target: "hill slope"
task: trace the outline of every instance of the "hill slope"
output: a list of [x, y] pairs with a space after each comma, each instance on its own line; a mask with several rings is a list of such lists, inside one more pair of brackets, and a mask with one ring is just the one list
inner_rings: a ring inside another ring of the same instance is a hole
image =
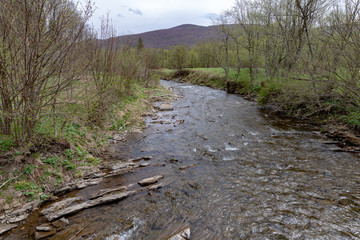
[[143, 41], [146, 48], [166, 48], [180, 44], [188, 45], [190, 46], [194, 45], [198, 42], [207, 39], [212, 38], [216, 36], [216, 26], [211, 26], [207, 27], [188, 24], [184, 24], [173, 28], [153, 31], [143, 33], [117, 37], [121, 42], [129, 42], [130, 38], [135, 45], [140, 37], [141, 37]]

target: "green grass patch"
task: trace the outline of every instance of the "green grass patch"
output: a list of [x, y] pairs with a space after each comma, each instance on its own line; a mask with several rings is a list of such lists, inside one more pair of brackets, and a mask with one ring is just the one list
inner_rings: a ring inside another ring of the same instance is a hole
[[360, 110], [357, 108], [353, 107], [349, 107], [346, 109], [344, 114], [339, 116], [338, 119], [348, 125], [352, 128], [358, 130], [360, 130]]
[[5, 135], [1, 135], [0, 133], [0, 150], [2, 154], [3, 154], [8, 151], [13, 147], [15, 146], [15, 144], [12, 136]]
[[42, 160], [43, 163], [48, 164], [52, 166], [53, 166], [57, 165], [59, 160], [58, 156], [54, 156], [50, 157], [43, 157]]

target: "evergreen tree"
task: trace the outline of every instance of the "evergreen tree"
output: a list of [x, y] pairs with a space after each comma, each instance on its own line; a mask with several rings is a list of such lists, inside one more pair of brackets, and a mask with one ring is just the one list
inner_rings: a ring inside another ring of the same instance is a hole
[[139, 37], [138, 40], [137, 46], [137, 50], [141, 50], [144, 49], [144, 45], [143, 41], [141, 37]]

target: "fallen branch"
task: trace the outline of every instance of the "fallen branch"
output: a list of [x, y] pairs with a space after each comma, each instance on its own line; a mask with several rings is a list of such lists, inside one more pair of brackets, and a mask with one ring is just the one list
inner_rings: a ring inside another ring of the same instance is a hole
[[22, 172], [21, 174], [4, 182], [0, 187], [0, 189], [3, 187], [9, 182], [13, 180], [15, 180], [24, 174]]
[[317, 114], [321, 112], [330, 112], [331, 108], [335, 106], [336, 105], [332, 104], [324, 108], [319, 109], [311, 113], [306, 115], [306, 117], [309, 117], [315, 114]]

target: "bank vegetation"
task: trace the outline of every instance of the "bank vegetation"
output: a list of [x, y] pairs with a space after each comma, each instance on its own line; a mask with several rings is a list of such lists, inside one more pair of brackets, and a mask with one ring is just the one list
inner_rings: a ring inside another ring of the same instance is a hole
[[81, 4], [71, 0], [2, 0], [0, 4], [0, 200], [0, 213], [13, 210], [14, 204], [22, 205], [22, 200], [47, 199], [56, 188], [97, 168], [105, 157], [104, 153], [109, 141], [121, 140], [121, 133], [134, 128], [140, 128], [142, 124], [141, 114], [150, 109], [150, 96], [165, 95], [169, 93], [158, 86], [159, 78], [154, 71], [157, 61], [153, 61], [153, 52], [144, 48], [129, 40], [121, 42], [115, 39], [116, 33], [109, 17], [103, 17], [100, 31], [96, 31], [87, 23], [96, 8], [90, 0]]

